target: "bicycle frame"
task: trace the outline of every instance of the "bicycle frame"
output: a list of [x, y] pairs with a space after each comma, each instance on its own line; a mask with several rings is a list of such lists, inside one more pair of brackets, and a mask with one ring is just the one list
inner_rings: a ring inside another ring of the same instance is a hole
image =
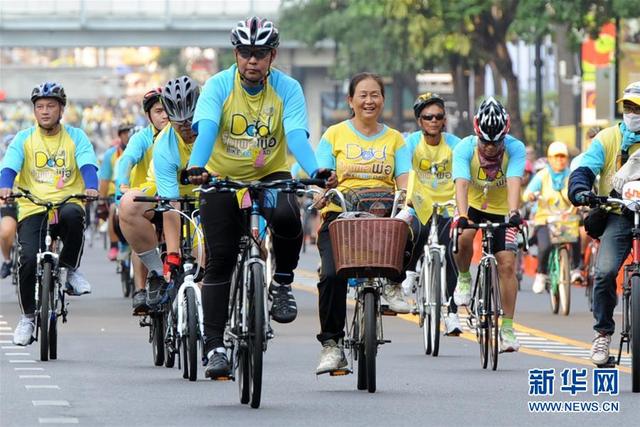
[[[451, 200], [442, 204], [438, 203], [433, 203], [433, 213], [431, 219], [431, 224], [427, 243], [424, 247], [424, 254], [429, 256], [429, 261], [432, 259], [431, 254], [433, 252], [438, 252], [440, 256], [441, 262], [440, 282], [441, 286], [442, 306], [449, 308], [451, 296], [449, 298], [445, 298], [447, 288], [446, 283], [446, 247], [439, 242], [439, 227], [440, 210], [450, 207], [455, 207], [455, 200]], [[431, 269], [431, 263], [427, 262], [426, 265], [428, 269], [426, 273], [429, 273]], [[428, 274], [426, 277], [430, 277]]]

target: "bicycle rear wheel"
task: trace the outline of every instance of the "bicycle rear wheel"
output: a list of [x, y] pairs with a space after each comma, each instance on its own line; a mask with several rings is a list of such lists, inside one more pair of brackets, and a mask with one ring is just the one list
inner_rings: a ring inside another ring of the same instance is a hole
[[500, 314], [499, 293], [499, 279], [496, 262], [490, 262], [488, 266], [489, 273], [488, 278], [490, 279], [487, 283], [487, 329], [489, 353], [491, 361], [491, 366], [492, 370], [496, 370], [498, 365], [499, 343], [499, 318]]
[[439, 352], [440, 332], [441, 314], [442, 310], [441, 279], [441, 264], [440, 253], [437, 251], [431, 251], [430, 279], [428, 285], [429, 291], [428, 312], [427, 316], [429, 325], [429, 333], [431, 352], [432, 356], [437, 357]]
[[122, 292], [124, 297], [126, 298], [130, 296], [131, 290], [129, 283], [130, 275], [130, 269], [125, 261], [120, 261], [120, 276]]
[[559, 277], [558, 286], [558, 294], [559, 298], [560, 312], [565, 316], [569, 315], [570, 309], [571, 286], [570, 269], [570, 259], [569, 252], [566, 247], [560, 247], [558, 255]]
[[251, 400], [250, 404], [252, 408], [260, 407], [262, 379], [264, 342], [265, 338], [265, 328], [264, 291], [265, 285], [263, 268], [261, 264], [255, 263], [251, 265], [250, 276], [251, 294], [249, 300], [249, 343], [248, 348], [250, 364], [251, 382]]
[[151, 315], [151, 339], [153, 360], [155, 366], [162, 366], [165, 358], [164, 345], [164, 337], [165, 335], [164, 331], [163, 312], [156, 312]]
[[364, 351], [366, 358], [366, 367], [367, 389], [370, 394], [376, 392], [376, 359], [378, 342], [377, 341], [377, 315], [376, 296], [372, 290], [365, 293], [363, 310], [364, 312]]
[[187, 315], [187, 350], [189, 362], [189, 381], [196, 381], [197, 377], [197, 366], [198, 344], [198, 319], [195, 294], [194, 289], [189, 287], [185, 292], [185, 297], [187, 304], [186, 317]]
[[425, 263], [425, 258], [423, 254], [418, 263], [421, 267], [419, 270], [420, 272], [418, 284], [416, 291], [416, 296], [415, 296], [419, 319], [419, 326], [422, 330], [423, 343], [424, 355], [430, 355], [432, 351], [431, 342], [429, 335], [429, 326], [427, 320], [427, 281], [428, 267]]
[[176, 334], [175, 321], [171, 307], [168, 307], [166, 311], [164, 316], [165, 330], [164, 343], [165, 353], [165, 357], [164, 366], [167, 368], [173, 368], [175, 364], [176, 352]]
[[356, 357], [358, 363], [357, 372], [357, 390], [367, 390], [367, 373], [366, 356], [364, 344], [365, 340], [363, 332], [364, 332], [363, 324], [364, 320], [363, 310], [363, 306], [360, 299], [354, 315], [354, 337], [357, 342], [356, 347], [357, 352]]
[[43, 265], [43, 270], [41, 280], [40, 292], [39, 293], [40, 305], [38, 323], [40, 329], [39, 333], [40, 347], [40, 361], [49, 361], [49, 324], [51, 308], [51, 289], [53, 285], [52, 282], [52, 263], [45, 261]]
[[597, 252], [595, 248], [590, 246], [586, 249], [589, 251], [589, 258], [587, 274], [586, 287], [585, 293], [588, 300], [589, 309], [592, 313], [593, 309], [593, 294], [595, 274], [595, 270], [596, 258]]
[[636, 393], [640, 391], [640, 276], [634, 274], [631, 278], [631, 314], [630, 318], [631, 324], [631, 351], [632, 387], [632, 392]]

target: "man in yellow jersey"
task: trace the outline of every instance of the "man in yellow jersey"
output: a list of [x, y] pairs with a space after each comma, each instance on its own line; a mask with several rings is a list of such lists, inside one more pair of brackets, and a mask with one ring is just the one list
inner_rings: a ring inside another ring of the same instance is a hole
[[[604, 129], [596, 135], [580, 162], [580, 166], [573, 171], [569, 178], [569, 198], [574, 205], [589, 205], [593, 200], [594, 194], [592, 188], [597, 175], [600, 175], [598, 192], [599, 196], [619, 196], [612, 186], [616, 173], [629, 162], [629, 158], [640, 151], [640, 80], [627, 86], [622, 97], [617, 102], [623, 105], [623, 122]], [[585, 219], [585, 227], [590, 230], [590, 235], [600, 235], [600, 246], [596, 262], [592, 312], [596, 322], [594, 326], [595, 336], [592, 344], [591, 359], [594, 364], [599, 365], [606, 363], [609, 357], [609, 347], [615, 328], [613, 314], [617, 302], [616, 289], [616, 277], [631, 248], [633, 223], [633, 217], [614, 209], [603, 219], [597, 220], [602, 229], [592, 234], [595, 230], [590, 223], [589, 218]], [[620, 175], [615, 181], [620, 184]]]
[[[402, 285], [406, 293], [410, 293], [419, 275], [414, 270], [429, 235], [433, 202], [444, 203], [454, 198], [454, 184], [452, 178], [452, 159], [454, 147], [461, 141], [455, 135], [445, 132], [446, 118], [444, 99], [433, 93], [425, 93], [417, 98], [413, 107], [416, 120], [420, 129], [407, 137], [406, 142], [411, 155], [412, 169], [410, 173], [408, 189], [408, 199], [415, 216], [411, 222], [413, 233], [413, 250], [407, 267], [406, 278]], [[442, 212], [438, 226], [439, 243], [447, 248], [445, 258], [446, 266], [447, 298], [452, 296], [456, 285], [457, 270], [451, 250], [449, 230], [454, 209], [450, 208]], [[445, 318], [446, 334], [458, 336], [462, 331], [459, 321], [455, 302], [450, 301], [449, 312]]]
[[[177, 213], [169, 212], [162, 215], [154, 212], [152, 203], [134, 202], [134, 198], [141, 195], [151, 196], [157, 194], [163, 197], [178, 197], [182, 195], [190, 195], [193, 187], [180, 184], [180, 172], [186, 167], [196, 135], [190, 127], [199, 94], [199, 86], [186, 75], [166, 83], [160, 98], [170, 122], [157, 136], [153, 148], [152, 162], [146, 183], [141, 185], [140, 190], [132, 189], [123, 195], [120, 207], [120, 226], [131, 247], [148, 270], [147, 282], [146, 305], [140, 303], [134, 307], [134, 314], [143, 314], [145, 310], [155, 307], [161, 302], [168, 284], [164, 276], [170, 269], [180, 267], [180, 221]], [[154, 227], [152, 222], [158, 225], [162, 223], [167, 246], [167, 255], [164, 266], [157, 248], [157, 241]]]
[[99, 194], [102, 199], [99, 203], [97, 209], [98, 216], [104, 219], [105, 213], [108, 221], [108, 228], [110, 243], [110, 248], [106, 257], [111, 261], [115, 261], [118, 254], [118, 237], [115, 230], [114, 224], [115, 204], [106, 202], [107, 197], [114, 197], [116, 192], [115, 183], [116, 173], [116, 166], [129, 141], [129, 132], [133, 129], [133, 125], [125, 122], [119, 125], [117, 132], [118, 137], [117, 144], [111, 147], [105, 151], [102, 162], [100, 166], [99, 177], [100, 181], [99, 186]]
[[[153, 146], [159, 132], [168, 124], [169, 120], [161, 100], [162, 88], [156, 88], [149, 91], [143, 96], [142, 107], [150, 123], [147, 127], [135, 133], [131, 138], [125, 150], [119, 160], [116, 175], [116, 202], [119, 206], [118, 219], [117, 223], [119, 228], [122, 205], [121, 195], [129, 191], [136, 191], [140, 195], [146, 195], [140, 192], [146, 182], [152, 159]], [[149, 308], [146, 304], [146, 293], [145, 284], [148, 271], [134, 251], [132, 258], [134, 272], [135, 290], [132, 301], [134, 315], [146, 314]], [[132, 198], [127, 198], [126, 204], [134, 203]], [[129, 208], [128, 204], [125, 209]]]
[[[508, 134], [510, 126], [509, 116], [503, 106], [491, 96], [482, 102], [474, 119], [475, 134], [465, 138], [455, 147], [453, 155], [453, 177], [456, 187], [456, 199], [458, 215], [452, 226], [463, 230], [459, 238], [459, 251], [455, 258], [459, 273], [454, 298], [456, 305], [468, 305], [471, 297], [471, 277], [469, 268], [473, 252], [473, 240], [477, 230], [464, 230], [470, 222], [477, 223], [489, 221], [493, 223], [503, 223], [508, 215], [508, 223], [513, 227], [519, 227], [522, 223], [519, 210], [522, 178], [524, 174], [526, 151], [522, 142]], [[512, 327], [517, 293], [517, 283], [515, 265], [517, 246], [517, 229], [512, 227], [499, 229], [494, 232], [493, 251], [497, 260], [500, 285], [500, 292], [504, 315], [500, 331], [500, 352], [518, 352], [519, 344]]]
[[[308, 140], [306, 106], [300, 83], [271, 66], [276, 57], [279, 40], [278, 30], [271, 21], [254, 17], [238, 23], [231, 33], [236, 63], [210, 78], [205, 85], [196, 109], [193, 125], [198, 135], [189, 164], [192, 183], [205, 182], [212, 173], [238, 180], [274, 180], [291, 178], [287, 161], [287, 147], [309, 176], [315, 177], [318, 172], [317, 162]], [[201, 196], [201, 215], [207, 251], [207, 262], [202, 292], [204, 315], [205, 349], [209, 361], [205, 373], [208, 378], [227, 377], [230, 369], [223, 340], [223, 336], [227, 315], [231, 275], [238, 251], [238, 245], [242, 231], [238, 222], [239, 208], [233, 194], [212, 192]], [[268, 289], [272, 303], [270, 313], [275, 321], [285, 323], [293, 321], [297, 314], [297, 306], [291, 290], [293, 271], [297, 266], [303, 235], [298, 204], [295, 195], [276, 192], [273, 197], [267, 197], [262, 214], [273, 227], [273, 242], [276, 264], [274, 278]]]
[[[72, 194], [84, 193], [89, 196], [96, 197], [98, 184], [96, 158], [92, 145], [84, 132], [80, 129], [60, 123], [67, 100], [63, 87], [57, 83], [45, 82], [33, 89], [31, 96], [37, 125], [19, 132], [9, 147], [0, 170], [0, 203], [10, 195], [18, 172], [17, 187], [27, 189], [38, 199], [57, 202]], [[19, 201], [18, 220], [18, 237], [21, 250], [19, 264], [19, 299], [22, 315], [14, 332], [13, 344], [25, 346], [32, 342], [35, 323], [35, 292], [37, 260], [37, 253], [44, 243], [43, 222], [46, 222], [44, 209], [22, 197]], [[84, 225], [85, 211], [81, 202], [72, 200], [57, 209], [57, 221], [52, 226], [52, 234], [61, 238], [63, 246], [59, 261], [60, 265], [69, 268], [67, 291], [75, 295], [90, 293], [91, 287], [84, 277], [78, 272], [84, 241]]]

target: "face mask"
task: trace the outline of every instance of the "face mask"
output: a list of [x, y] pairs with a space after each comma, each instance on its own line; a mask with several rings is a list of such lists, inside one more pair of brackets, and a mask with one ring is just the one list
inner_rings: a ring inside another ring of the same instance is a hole
[[623, 120], [626, 126], [630, 131], [635, 132], [639, 132], [640, 130], [640, 114], [634, 114], [631, 113], [627, 114], [623, 114]]

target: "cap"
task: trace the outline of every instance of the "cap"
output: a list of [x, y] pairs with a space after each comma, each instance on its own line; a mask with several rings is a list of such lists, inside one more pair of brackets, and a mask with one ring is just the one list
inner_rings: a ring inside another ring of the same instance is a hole
[[550, 144], [547, 151], [547, 157], [551, 157], [559, 155], [563, 155], [568, 157], [569, 154], [568, 151], [567, 145], [563, 142], [559, 141], [555, 141]]
[[640, 81], [629, 84], [624, 90], [623, 97], [617, 100], [616, 102], [630, 101], [640, 106]]

